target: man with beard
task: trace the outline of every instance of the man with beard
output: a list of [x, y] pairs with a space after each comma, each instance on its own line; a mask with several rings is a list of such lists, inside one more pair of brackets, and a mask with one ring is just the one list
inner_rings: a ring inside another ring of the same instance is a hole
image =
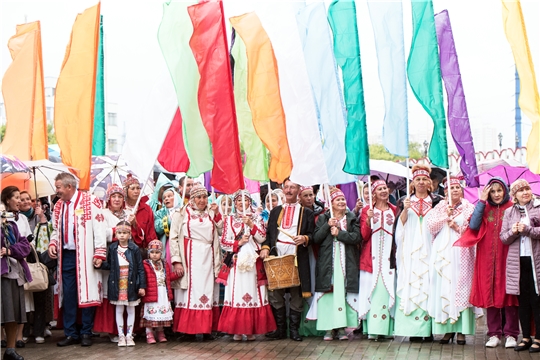
[[287, 322], [285, 293], [290, 292], [289, 330], [291, 340], [302, 341], [299, 331], [303, 306], [303, 298], [312, 297], [311, 287], [310, 265], [308, 247], [311, 243], [314, 226], [314, 220], [313, 211], [303, 206], [298, 203], [299, 185], [286, 178], [283, 184], [283, 189], [286, 199], [285, 204], [277, 206], [270, 212], [266, 236], [266, 240], [263, 244], [260, 256], [264, 259], [269, 255], [272, 249], [272, 255], [281, 256], [296, 253], [299, 274], [301, 285], [285, 289], [277, 289], [269, 292], [269, 298], [277, 325], [277, 330], [268, 334], [267, 337], [271, 339], [285, 339], [287, 332], [286, 326]]

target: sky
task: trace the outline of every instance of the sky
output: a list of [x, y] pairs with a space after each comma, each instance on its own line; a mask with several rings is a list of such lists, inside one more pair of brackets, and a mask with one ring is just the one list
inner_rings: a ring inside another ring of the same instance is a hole
[[[503, 134], [503, 147], [514, 147], [515, 70], [512, 52], [505, 36], [502, 21], [502, 8], [500, 0], [433, 0], [435, 14], [447, 8], [451, 20], [476, 150], [489, 150], [498, 143], [496, 136], [499, 132]], [[117, 104], [118, 117], [131, 132], [130, 119], [136, 117], [159, 72], [163, 70], [165, 64], [157, 42], [157, 32], [161, 19], [163, 1], [139, 0], [103, 0], [101, 5], [104, 18], [106, 101]], [[0, 33], [1, 73], [5, 72], [11, 62], [11, 58], [7, 46], [9, 38], [14, 35], [16, 24], [41, 20], [44, 72], [46, 77], [58, 77], [73, 23], [77, 14], [96, 4], [95, 0], [50, 1], [46, 0], [1, 0], [0, 5]], [[377, 73], [377, 61], [372, 29], [366, 0], [356, 0], [368, 129], [370, 142], [380, 141], [384, 111], [383, 97]], [[521, 2], [537, 79], [540, 66], [540, 0], [523, 0]], [[419, 142], [431, 139], [432, 121], [415, 99], [409, 88], [409, 132], [411, 140]], [[224, 0], [224, 6], [227, 18], [252, 10], [253, 2]], [[410, 0], [404, 0], [403, 4], [404, 16], [405, 56], [409, 52], [412, 28]], [[523, 142], [525, 145], [530, 129], [530, 121], [523, 115]], [[452, 140], [448, 136], [450, 148]]]

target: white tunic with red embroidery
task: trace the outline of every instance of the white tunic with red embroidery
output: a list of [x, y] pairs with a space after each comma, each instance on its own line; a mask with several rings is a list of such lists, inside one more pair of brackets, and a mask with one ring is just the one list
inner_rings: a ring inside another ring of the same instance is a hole
[[[74, 207], [74, 214], [69, 214], [75, 222], [74, 231], [75, 244], [77, 267], [77, 284], [79, 307], [84, 307], [97, 306], [101, 304], [103, 296], [103, 287], [101, 270], [94, 269], [93, 260], [95, 258], [106, 260], [106, 241], [104, 217], [102, 213], [102, 208], [100, 200], [86, 192], [78, 191]], [[56, 246], [58, 253], [58, 291], [60, 308], [62, 305], [63, 297], [62, 276], [61, 272], [62, 266], [62, 239], [60, 239], [60, 216], [64, 202], [60, 199], [54, 207], [52, 223], [53, 229], [49, 246]]]
[[[254, 225], [251, 230], [242, 221], [241, 217], [235, 216], [229, 216], [225, 222], [221, 239], [221, 246], [223, 250], [235, 253], [234, 260], [228, 276], [225, 292], [223, 308], [217, 330], [232, 334], [260, 334], [275, 330], [272, 312], [268, 301], [266, 285], [263, 283], [259, 284], [256, 263], [261, 245], [266, 240], [266, 233], [262, 219], [256, 215], [252, 217]], [[239, 248], [238, 242], [245, 230], [251, 235], [248, 242]]]
[[391, 207], [384, 211], [374, 207], [374, 215], [371, 224], [372, 233], [371, 238], [372, 264], [373, 272], [371, 273], [360, 269], [359, 281], [359, 302], [358, 309], [359, 319], [366, 320], [366, 314], [371, 310], [371, 297], [377, 285], [380, 273], [385, 288], [389, 295], [389, 303], [385, 304], [393, 315], [395, 300], [395, 293], [394, 289], [395, 281], [395, 270], [390, 268], [390, 259], [393, 240], [393, 232], [395, 217]]
[[410, 198], [411, 206], [408, 210], [408, 219], [404, 225], [398, 216], [395, 239], [397, 248], [396, 255], [396, 264], [398, 271], [397, 279], [396, 294], [400, 299], [400, 309], [405, 315], [409, 315], [418, 308], [427, 311], [430, 288], [429, 283], [429, 263], [431, 251], [432, 237], [427, 229], [425, 220], [432, 209], [432, 200], [429, 196], [425, 199], [421, 199], [413, 195]]
[[[431, 292], [428, 304], [429, 315], [438, 323], [444, 324], [448, 321], [453, 324], [458, 321], [461, 312], [471, 306], [469, 300], [474, 269], [475, 247], [458, 247], [453, 245], [467, 228], [472, 214], [474, 210], [474, 206], [463, 198], [460, 205], [456, 207], [452, 215], [448, 218], [447, 211], [448, 205], [447, 201], [441, 201], [433, 210], [427, 221], [428, 229], [434, 237], [430, 262], [430, 278]], [[457, 232], [449, 227], [448, 222], [451, 218], [458, 226]]]
[[209, 333], [217, 327], [216, 309], [218, 315], [219, 287], [215, 280], [214, 248], [219, 246], [219, 239], [215, 237], [216, 227], [207, 211], [202, 212], [193, 210], [190, 206], [186, 206], [183, 218], [182, 231], [184, 238], [180, 243], [183, 248], [185, 259], [184, 267], [187, 280], [187, 289], [175, 289], [175, 297], [176, 305], [174, 330], [180, 332], [191, 334]]

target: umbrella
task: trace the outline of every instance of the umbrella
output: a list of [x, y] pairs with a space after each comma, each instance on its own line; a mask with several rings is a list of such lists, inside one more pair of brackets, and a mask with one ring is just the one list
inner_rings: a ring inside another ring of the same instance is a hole
[[[105, 200], [107, 189], [113, 184], [122, 185], [128, 174], [132, 174], [135, 178], [139, 179], [128, 167], [124, 159], [119, 155], [110, 155], [106, 156], [92, 156], [91, 175], [90, 192], [103, 201]], [[144, 188], [143, 195], [148, 195], [152, 193], [153, 189], [153, 183], [149, 178], [146, 185]]]
[[[406, 178], [409, 177], [410, 179], [410, 171], [407, 167], [400, 164], [396, 162], [384, 160], [374, 160], [370, 159], [370, 176], [376, 176], [385, 181], [391, 187], [393, 187], [399, 190], [405, 189], [406, 185]], [[368, 176], [364, 175], [365, 176], [359, 176], [359, 179], [365, 182], [369, 181], [368, 180]]]
[[78, 170], [67, 166], [61, 163], [54, 163], [48, 160], [38, 160], [34, 161], [25, 161], [24, 164], [28, 171], [23, 173], [21, 172], [12, 174], [5, 177], [3, 174], [2, 187], [12, 185], [16, 186], [21, 190], [29, 191], [32, 197], [42, 197], [52, 195], [56, 193], [54, 178], [60, 173], [65, 172], [69, 172], [78, 177]]
[[2, 179], [4, 175], [18, 173], [24, 173], [29, 172], [28, 167], [20, 160], [14, 156], [5, 154], [1, 156], [1, 167]]
[[481, 186], [485, 186], [490, 179], [495, 176], [501, 177], [506, 183], [509, 186], [518, 179], [524, 179], [528, 181], [530, 185], [532, 191], [535, 195], [540, 196], [540, 175], [535, 174], [531, 172], [528, 168], [522, 167], [516, 167], [500, 165], [478, 175], [478, 179]]

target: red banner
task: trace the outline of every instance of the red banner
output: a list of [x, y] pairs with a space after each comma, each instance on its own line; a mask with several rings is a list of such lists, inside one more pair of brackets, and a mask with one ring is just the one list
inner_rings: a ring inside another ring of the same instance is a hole
[[188, 156], [184, 145], [182, 125], [182, 118], [179, 107], [177, 109], [158, 157], [158, 161], [168, 172], [187, 172], [190, 164]]
[[198, 96], [199, 107], [203, 123], [211, 142], [214, 161], [211, 184], [217, 190], [229, 194], [244, 188], [238, 131], [232, 83], [232, 76], [229, 60], [222, 1], [201, 3], [187, 8], [194, 27], [193, 34], [189, 42], [199, 69], [200, 77]]

